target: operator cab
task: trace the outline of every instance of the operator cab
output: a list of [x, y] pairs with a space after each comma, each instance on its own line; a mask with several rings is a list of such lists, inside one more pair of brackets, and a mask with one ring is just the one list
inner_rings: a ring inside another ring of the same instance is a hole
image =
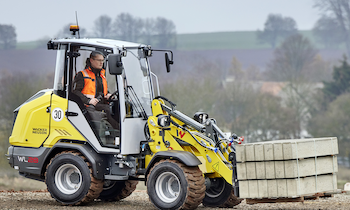
[[[147, 120], [148, 116], [152, 115], [151, 106], [151, 102], [155, 95], [159, 90], [154, 91], [153, 87], [159, 87], [156, 77], [150, 70], [148, 61], [151, 51], [148, 47], [133, 43], [112, 40], [96, 39], [61, 39], [57, 40], [51, 40], [48, 44], [48, 48], [57, 50], [57, 54], [54, 87], [54, 94], [60, 97], [68, 99], [68, 107], [66, 113], [67, 118], [80, 132], [89, 141], [98, 141], [101, 147], [95, 149], [100, 150], [118, 149], [123, 154], [137, 154], [140, 150], [140, 142], [146, 141], [143, 131]], [[109, 93], [113, 93], [114, 99], [107, 102], [110, 108], [111, 115], [118, 122], [120, 126], [116, 127], [108, 122], [104, 113], [98, 111], [94, 111], [84, 104], [80, 98], [74, 93], [74, 78], [78, 72], [85, 69], [87, 59], [92, 51], [98, 51], [104, 54], [105, 60], [103, 68], [105, 69]], [[151, 85], [153, 81], [156, 85]], [[88, 126], [93, 132], [89, 131]]]

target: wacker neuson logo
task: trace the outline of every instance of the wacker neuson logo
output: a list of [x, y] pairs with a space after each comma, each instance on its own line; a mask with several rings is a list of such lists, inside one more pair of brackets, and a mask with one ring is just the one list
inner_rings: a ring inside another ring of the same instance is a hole
[[33, 128], [32, 133], [35, 134], [47, 134], [47, 129], [45, 128]]

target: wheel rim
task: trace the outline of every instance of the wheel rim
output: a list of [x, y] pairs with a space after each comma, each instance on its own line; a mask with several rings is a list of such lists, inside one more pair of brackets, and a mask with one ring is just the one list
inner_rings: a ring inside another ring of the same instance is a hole
[[62, 193], [67, 194], [72, 194], [78, 191], [82, 183], [82, 176], [80, 171], [75, 165], [69, 164], [65, 164], [61, 166], [60, 166], [56, 172], [55, 177], [55, 182], [57, 187]]
[[166, 203], [170, 203], [174, 201], [179, 197], [181, 190], [181, 185], [179, 180], [177, 176], [173, 173], [169, 172], [164, 172], [166, 173], [163, 173], [157, 178], [156, 183], [156, 188], [155, 186], [156, 193], [161, 200]]
[[113, 188], [116, 183], [116, 181], [109, 180], [105, 180], [103, 186], [103, 190], [108, 190], [112, 188]]
[[212, 198], [220, 196], [224, 191], [225, 189], [225, 181], [222, 179], [214, 179], [210, 181], [212, 182], [211, 183], [210, 188], [205, 191], [207, 192], [205, 192], [207, 196]]

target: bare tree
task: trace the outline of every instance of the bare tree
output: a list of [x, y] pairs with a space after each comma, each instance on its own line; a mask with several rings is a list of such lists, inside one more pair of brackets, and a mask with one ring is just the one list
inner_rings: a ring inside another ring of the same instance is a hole
[[297, 25], [293, 18], [287, 17], [282, 17], [282, 15], [278, 14], [270, 14], [267, 19], [265, 23], [264, 30], [262, 31], [258, 30], [257, 33], [258, 40], [262, 43], [267, 43], [271, 45], [273, 49], [274, 48], [276, 47], [278, 41], [284, 39], [289, 36], [294, 34], [297, 33]]
[[96, 37], [103, 38], [109, 38], [111, 37], [112, 25], [112, 20], [109, 16], [105, 15], [101, 15], [101, 16], [97, 18], [94, 22], [94, 29], [93, 33]]
[[11, 25], [0, 24], [0, 48], [5, 49], [12, 49], [16, 47], [17, 40], [16, 38], [17, 36], [15, 31], [15, 27]]
[[343, 37], [343, 41], [345, 42], [347, 50], [348, 55], [350, 55], [350, 4], [349, 0], [316, 0], [315, 7], [322, 11], [324, 16], [331, 18], [339, 25], [341, 33], [342, 33]]
[[312, 63], [316, 55], [316, 51], [309, 40], [301, 35], [297, 34], [288, 38], [283, 42], [281, 46], [274, 51], [274, 59], [269, 63], [267, 73], [267, 77], [269, 80], [280, 81], [294, 81], [299, 80], [305, 76], [304, 72], [305, 72]]
[[316, 38], [318, 42], [323, 44], [324, 46], [329, 48], [333, 46], [336, 46], [342, 43], [344, 39], [344, 35], [342, 34], [339, 23], [333, 18], [326, 16], [322, 16], [316, 23], [312, 31]]
[[135, 18], [131, 15], [127, 13], [121, 13], [121, 14], [117, 16], [113, 24], [114, 31], [113, 29], [113, 31], [117, 38], [123, 40], [136, 42], [141, 34], [142, 30], [143, 24], [142, 20], [138, 18]]
[[157, 34], [158, 40], [157, 46], [166, 48], [169, 47], [176, 47], [176, 29], [175, 25], [172, 20], [168, 20], [165, 18], [159, 17], [156, 19], [155, 26], [155, 33]]

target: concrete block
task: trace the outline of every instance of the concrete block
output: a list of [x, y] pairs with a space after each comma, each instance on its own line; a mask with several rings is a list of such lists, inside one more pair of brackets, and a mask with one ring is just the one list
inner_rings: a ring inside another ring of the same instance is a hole
[[279, 143], [274, 143], [273, 146], [273, 150], [274, 156], [273, 160], [282, 160], [284, 159], [283, 152], [283, 146], [282, 142], [277, 142]]
[[246, 145], [236, 145], [237, 155], [237, 161], [240, 162], [248, 161], [287, 160], [313, 157], [318, 156], [323, 156], [334, 155], [338, 154], [338, 143], [336, 137], [330, 137], [326, 138], [318, 138], [302, 139], [282, 140], [262, 142], [245, 144]]
[[246, 175], [247, 179], [252, 180], [253, 180], [257, 179], [256, 172], [256, 162], [247, 162], [245, 163], [246, 165], [246, 173], [247, 173]]
[[277, 193], [278, 197], [287, 197], [287, 191], [288, 193], [287, 186], [287, 180], [285, 179], [279, 179], [275, 180], [277, 181]]
[[283, 179], [261, 180], [248, 180], [240, 182], [240, 198], [276, 198], [280, 197], [289, 198], [293, 198], [302, 196], [313, 195], [317, 193], [332, 192], [337, 192], [337, 181], [336, 174], [325, 174], [327, 175], [322, 175], [291, 179]]
[[247, 178], [246, 171], [247, 173], [246, 168], [246, 164], [244, 163], [237, 163], [237, 179], [240, 180], [246, 180]]
[[246, 149], [245, 151], [245, 144], [243, 145], [236, 145], [236, 161], [239, 162], [243, 162], [247, 161], [245, 159], [246, 154], [245, 153]]
[[323, 157], [309, 158], [297, 160], [273, 161], [255, 162], [251, 162], [237, 163], [237, 175], [239, 180], [243, 180], [264, 179], [273, 179], [294, 178], [325, 174], [334, 173], [338, 173], [338, 167], [337, 160], [336, 156], [327, 156]]
[[268, 187], [267, 180], [258, 180], [258, 196], [259, 198], [263, 198], [267, 196], [265, 195], [268, 195]]
[[255, 163], [256, 173], [256, 179], [266, 179], [266, 169], [265, 162], [257, 162]]
[[249, 195], [249, 181], [239, 181], [239, 194], [241, 198], [247, 198], [251, 197]]
[[257, 198], [259, 197], [258, 184], [258, 180], [249, 180], [249, 196], [253, 198]]
[[275, 161], [266, 161], [265, 164], [266, 172], [265, 170], [266, 178], [267, 179], [274, 179], [276, 178], [275, 171]]
[[254, 149], [255, 155], [254, 153], [255, 159], [255, 161], [263, 161], [265, 160], [264, 149], [264, 145], [262, 144], [256, 144], [255, 146], [254, 144]]
[[256, 145], [252, 144], [246, 144], [245, 147], [245, 161], [256, 161], [255, 156], [255, 151], [254, 146]]
[[284, 163], [286, 161], [274, 161], [275, 163], [275, 173], [276, 179], [283, 178], [281, 179], [285, 178], [285, 174]]
[[277, 180], [275, 179], [271, 180], [267, 180], [268, 189], [268, 193], [267, 196], [261, 196], [264, 197], [273, 198], [277, 198], [278, 196], [277, 184]]
[[264, 160], [274, 160], [274, 151], [273, 144], [263, 144], [264, 148]]

